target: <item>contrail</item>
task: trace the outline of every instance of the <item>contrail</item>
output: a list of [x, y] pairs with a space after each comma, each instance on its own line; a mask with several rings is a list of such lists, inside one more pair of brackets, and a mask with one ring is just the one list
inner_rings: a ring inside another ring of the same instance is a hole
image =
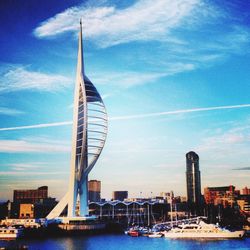
[[[112, 117], [108, 119], [111, 120], [116, 121], [123, 120], [137, 119], [146, 118], [160, 116], [165, 116], [170, 115], [181, 114], [197, 112], [209, 111], [218, 110], [234, 109], [249, 108], [250, 104], [242, 104], [240, 105], [220, 106], [213, 107], [199, 108], [188, 109], [171, 111], [142, 114], [124, 116]], [[71, 125], [73, 121], [65, 121], [63, 122], [47, 123], [43, 124], [39, 124], [22, 126], [14, 127], [0, 128], [0, 131], [17, 130], [25, 129], [42, 128]]]
[[108, 120], [125, 120], [134, 119], [151, 117], [160, 116], [170, 115], [179, 114], [191, 113], [195, 112], [210, 111], [216, 110], [231, 109], [237, 109], [250, 107], [250, 104], [243, 104], [239, 105], [221, 106], [202, 108], [197, 108], [180, 110], [172, 111], [160, 112], [144, 114], [133, 115], [116, 117], [111, 118]]

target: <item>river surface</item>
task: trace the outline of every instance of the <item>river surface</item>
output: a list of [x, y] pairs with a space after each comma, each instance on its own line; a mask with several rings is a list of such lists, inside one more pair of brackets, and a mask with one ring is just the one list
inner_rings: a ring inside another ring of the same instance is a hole
[[6, 249], [18, 249], [41, 250], [111, 250], [151, 250], [153, 249], [162, 250], [166, 249], [171, 250], [197, 250], [195, 249], [208, 250], [214, 249], [223, 250], [231, 249], [240, 250], [250, 250], [250, 238], [246, 238], [239, 240], [191, 240], [169, 239], [164, 238], [132, 237], [125, 235], [95, 235], [93, 236], [80, 236], [66, 237], [54, 238], [32, 239], [27, 239], [29, 240], [22, 239], [11, 241], [0, 241], [0, 247], [6, 247]]

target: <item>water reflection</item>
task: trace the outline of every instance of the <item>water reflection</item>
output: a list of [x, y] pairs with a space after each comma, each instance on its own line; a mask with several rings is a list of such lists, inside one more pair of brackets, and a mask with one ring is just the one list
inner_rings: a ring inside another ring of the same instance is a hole
[[98, 250], [128, 250], [152, 250], [156, 249], [187, 250], [199, 249], [206, 250], [220, 249], [227, 250], [243, 250], [249, 249], [250, 243], [250, 238], [247, 238], [240, 240], [187, 240], [160, 238], [151, 239], [153, 238], [141, 237], [135, 238], [124, 235], [96, 235], [94, 236], [81, 236], [67, 237], [31, 239], [27, 240], [23, 239], [10, 241], [0, 241], [0, 249], [13, 249], [22, 250], [26, 249], [33, 250]]

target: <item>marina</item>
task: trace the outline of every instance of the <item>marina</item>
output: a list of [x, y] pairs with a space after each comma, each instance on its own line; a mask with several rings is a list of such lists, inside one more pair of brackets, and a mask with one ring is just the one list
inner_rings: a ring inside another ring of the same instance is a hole
[[244, 229], [230, 230], [226, 228], [220, 227], [218, 223], [217, 224], [207, 223], [204, 221], [208, 218], [202, 217], [197, 217], [190, 219], [182, 220], [173, 222], [173, 221], [157, 224], [152, 227], [152, 229], [146, 227], [142, 227], [134, 226], [128, 229], [125, 233], [126, 234], [133, 237], [143, 236], [147, 236], [151, 238], [161, 238], [163, 235], [165, 238], [182, 239], [180, 238], [192, 239], [196, 240], [197, 239], [233, 239], [231, 238], [238, 239], [242, 238], [247, 235]]

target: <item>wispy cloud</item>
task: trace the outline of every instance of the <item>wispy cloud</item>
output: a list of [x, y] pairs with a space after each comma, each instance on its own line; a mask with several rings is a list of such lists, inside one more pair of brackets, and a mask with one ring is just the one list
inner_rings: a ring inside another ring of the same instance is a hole
[[8, 92], [24, 90], [31, 89], [29, 90], [52, 91], [56, 91], [69, 85], [73, 82], [70, 78], [61, 75], [53, 74], [49, 74], [36, 71], [31, 71], [26, 67], [22, 65], [16, 65], [2, 64], [0, 70], [0, 92]]
[[[203, 138], [203, 142], [201, 146], [197, 148], [201, 151], [209, 151], [211, 150], [216, 151], [216, 149], [219, 153], [222, 151], [228, 151], [228, 149], [231, 153], [234, 149], [234, 147], [238, 147], [238, 155], [244, 152], [249, 149], [244, 144], [250, 142], [250, 127], [248, 126], [241, 127], [235, 126], [231, 127], [233, 128], [220, 130], [219, 130], [218, 134], [216, 130], [213, 131], [213, 135], [208, 137]], [[242, 147], [240, 151], [239, 149], [240, 144]]]
[[45, 168], [46, 167], [51, 165], [51, 163], [47, 162], [28, 162], [26, 163], [17, 163], [7, 164], [6, 166], [10, 167], [12, 169], [10, 170], [17, 171], [29, 171], [33, 169], [39, 169], [41, 170]]
[[[227, 165], [227, 169], [239, 168], [246, 165], [249, 165], [248, 157], [250, 148], [250, 126], [245, 126], [237, 122], [235, 123], [227, 124], [227, 126], [221, 125], [218, 130], [214, 128], [205, 132], [202, 137], [200, 143], [195, 148], [195, 150], [205, 157], [208, 164], [212, 164], [212, 167], [216, 167], [218, 169], [223, 169], [223, 165]], [[240, 120], [243, 124], [249, 122], [246, 120], [244, 121]]]
[[82, 17], [83, 21], [84, 35], [86, 37], [95, 39], [101, 47], [105, 47], [130, 41], [147, 40], [157, 40], [173, 28], [179, 25], [184, 18], [191, 17], [192, 10], [199, 5], [200, 0], [192, 0], [188, 1], [180, 0], [173, 1], [169, 0], [157, 0], [153, 2], [149, 0], [139, 0], [132, 5], [124, 9], [119, 9], [114, 6], [93, 6], [81, 5], [67, 9], [66, 10], [43, 22], [35, 29], [34, 34], [38, 37], [45, 37], [54, 36], [66, 32], [78, 30], [79, 17]]
[[[33, 31], [38, 38], [53, 37], [66, 32], [76, 32], [79, 28], [79, 19], [82, 18], [83, 22], [84, 36], [93, 40], [101, 47], [106, 47], [118, 44], [134, 41], [148, 41], [153, 40], [162, 41], [169, 46], [174, 45], [182, 45], [179, 47], [172, 47], [176, 53], [178, 49], [182, 49], [186, 54], [195, 49], [201, 50], [209, 49], [211, 53], [200, 56], [205, 60], [210, 60], [221, 56], [214, 54], [214, 51], [226, 51], [230, 52], [239, 49], [239, 44], [249, 42], [249, 31], [245, 28], [236, 24], [228, 26], [225, 30], [216, 32], [215, 28], [211, 33], [211, 24], [215, 27], [222, 21], [232, 21], [229, 14], [216, 5], [202, 0], [178, 0], [174, 1], [168, 0], [157, 0], [153, 2], [149, 0], [139, 0], [130, 6], [122, 9], [118, 8], [114, 5], [108, 4], [104, 1], [103, 4], [92, 2], [92, 6], [84, 4], [70, 8], [44, 21]], [[186, 40], [185, 33], [188, 29], [189, 35]], [[205, 31], [208, 31], [209, 38], [205, 36]], [[199, 36], [200, 28], [203, 33]], [[210, 30], [205, 27], [207, 25]]]
[[166, 76], [166, 74], [160, 73], [155, 73], [135, 72], [106, 72], [104, 75], [103, 73], [93, 74], [91, 77], [95, 83], [96, 82], [100, 84], [118, 86], [125, 88], [131, 87], [132, 86], [155, 82], [156, 81], [160, 78]]
[[[187, 109], [171, 111], [159, 112], [152, 113], [140, 114], [124, 116], [111, 117], [109, 120], [116, 121], [123, 120], [138, 119], [154, 117], [166, 116], [171, 115], [186, 114], [198, 112], [203, 112], [221, 110], [229, 110], [236, 109], [249, 108], [250, 104], [242, 104], [238, 105], [218, 106], [213, 107], [199, 108]], [[73, 123], [70, 121], [66, 121], [62, 122], [51, 123], [39, 124], [23, 126], [13, 127], [0, 128], [0, 131], [16, 130], [25, 129], [43, 128], [57, 126], [63, 126], [70, 125]]]
[[31, 140], [27, 139], [9, 140], [0, 140], [0, 152], [7, 153], [23, 153], [27, 152], [44, 153], [52, 153], [69, 152], [70, 150], [70, 146], [64, 141], [57, 141], [47, 140], [49, 141], [37, 139], [33, 139]]
[[142, 85], [155, 82], [161, 78], [166, 76], [173, 75], [177, 73], [189, 71], [193, 70], [195, 66], [193, 64], [185, 63], [172, 63], [174, 64], [169, 64], [164, 71], [165, 72], [141, 72], [137, 71], [115, 72], [104, 72], [106, 73], [101, 72], [90, 75], [91, 79], [95, 82], [99, 84], [101, 84], [117, 86], [124, 88], [128, 88], [133, 86]]
[[[16, 163], [12, 164], [9, 164], [9, 165], [11, 168], [11, 170], [16, 171], [24, 171], [32, 169], [36, 169], [38, 168], [38, 164], [36, 163]], [[40, 166], [41, 168], [41, 165]]]
[[51, 171], [50, 172], [46, 171], [47, 172], [35, 171], [20, 172], [14, 171], [0, 171], [0, 175], [3, 176], [34, 176], [49, 175], [47, 176], [52, 175], [61, 175], [68, 174], [68, 172], [64, 171], [66, 172], [59, 171], [55, 172]]
[[[230, 15], [230, 11], [226, 12], [226, 8], [222, 9], [214, 3], [203, 0], [177, 0], [173, 1], [169, 0], [158, 0], [154, 1], [146, 0], [137, 0], [131, 6], [124, 8], [119, 8], [105, 1], [101, 3], [91, 2], [91, 6], [87, 4], [84, 4], [70, 8], [42, 22], [34, 31], [35, 36], [39, 38], [53, 37], [68, 32], [76, 33], [80, 27], [78, 26], [80, 16], [83, 20], [84, 37], [90, 39], [99, 47], [104, 48], [112, 46], [136, 41], [143, 42], [157, 41], [158, 43], [151, 49], [147, 51], [143, 45], [137, 44], [136, 50], [144, 52], [136, 54], [136, 59], [137, 63], [148, 64], [149, 72], [133, 72], [133, 71], [114, 73], [110, 72], [105, 74], [106, 79], [100, 79], [100, 83], [115, 83], [127, 87], [153, 82], [162, 77], [188, 71], [211, 66], [216, 62], [224, 60], [233, 54], [244, 53], [249, 50], [250, 38], [250, 33], [249, 28], [234, 20]], [[224, 25], [224, 30], [217, 29], [222, 22]], [[132, 50], [130, 53], [134, 61], [135, 55]], [[93, 77], [99, 80], [100, 76], [97, 75]], [[112, 79], [107, 75], [113, 75]], [[152, 52], [155, 54], [152, 58]]]
[[24, 114], [24, 112], [16, 109], [13, 109], [4, 107], [0, 107], [0, 114], [3, 115], [7, 115], [14, 116], [22, 114]]
[[230, 154], [235, 150], [237, 149], [238, 153], [238, 155], [245, 153], [250, 149], [244, 145], [246, 143], [250, 141], [250, 136], [246, 136], [242, 134], [235, 134], [230, 132], [232, 131], [227, 131], [222, 134], [203, 138], [201, 145], [197, 146], [197, 151], [202, 152], [208, 154], [208, 152], [213, 152], [214, 159], [216, 157], [222, 158], [226, 157], [229, 158]]

